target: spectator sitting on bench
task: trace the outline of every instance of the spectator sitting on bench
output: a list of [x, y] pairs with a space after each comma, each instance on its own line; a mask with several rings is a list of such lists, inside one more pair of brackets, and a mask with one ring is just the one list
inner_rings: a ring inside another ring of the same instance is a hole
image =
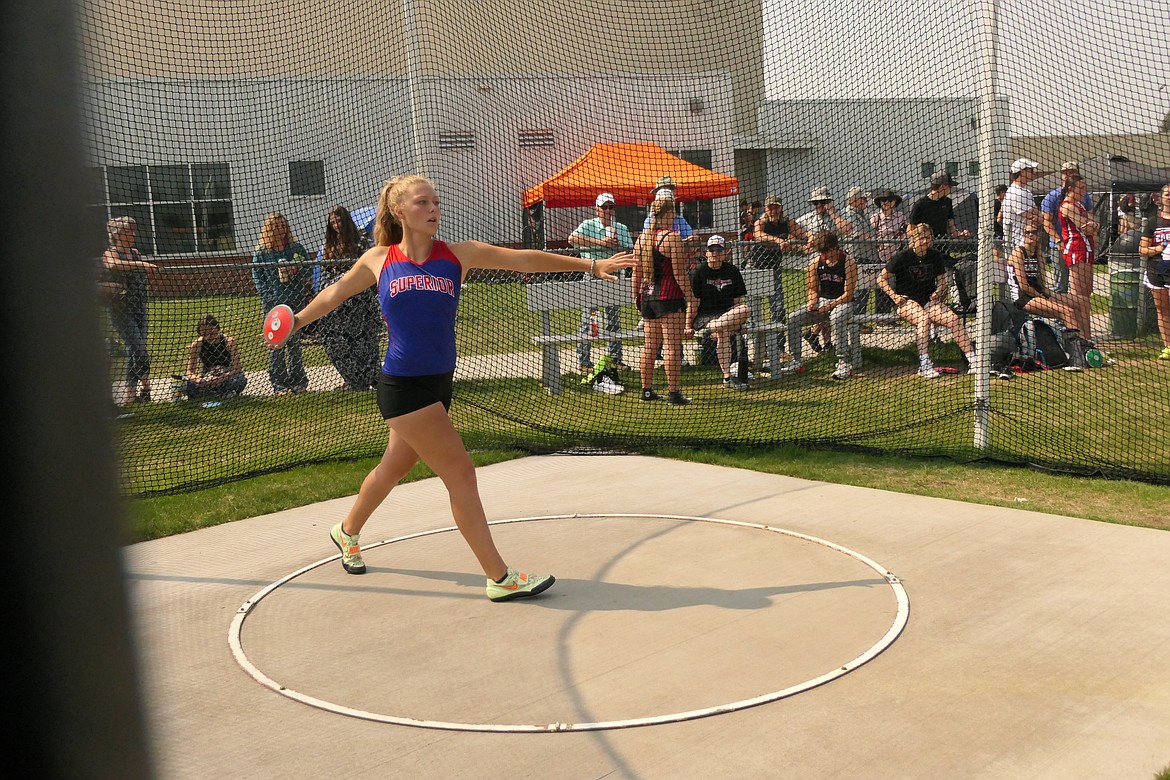
[[838, 354], [836, 371], [831, 376], [835, 379], [847, 379], [852, 372], [847, 353], [847, 321], [854, 308], [853, 302], [857, 281], [857, 263], [841, 250], [837, 234], [830, 232], [819, 232], [810, 239], [809, 248], [817, 254], [809, 263], [806, 271], [807, 305], [792, 313], [787, 319], [789, 347], [792, 351], [792, 361], [779, 370], [785, 374], [802, 373], [806, 370], [801, 361], [802, 347], [800, 331], [803, 326], [829, 321]]
[[241, 369], [238, 349], [234, 338], [223, 333], [215, 316], [211, 314], [202, 314], [198, 321], [197, 330], [200, 336], [190, 344], [186, 376], [182, 378], [181, 394], [190, 399], [239, 395], [246, 388], [247, 378]]
[[1083, 331], [1082, 325], [1088, 318], [1087, 299], [1052, 292], [1046, 283], [1044, 265], [1044, 248], [1048, 241], [1040, 239], [1041, 230], [1038, 223], [1033, 222], [1025, 225], [1023, 232], [1023, 244], [1012, 250], [1008, 260], [1008, 285], [1016, 307], [1026, 312], [1060, 319], [1070, 328]]
[[[733, 264], [725, 261], [726, 253], [725, 238], [716, 233], [707, 240], [706, 261], [698, 264], [690, 271], [690, 284], [698, 303], [698, 311], [684, 335], [709, 335], [715, 342], [715, 350], [723, 376], [724, 388], [746, 391], [749, 386], [731, 375], [732, 340], [749, 317], [749, 308], [742, 302], [747, 290], [741, 273]], [[741, 353], [740, 360], [747, 358]]]
[[933, 230], [929, 224], [917, 223], [908, 227], [909, 247], [898, 252], [892, 257], [878, 277], [878, 285], [891, 297], [898, 309], [899, 315], [915, 327], [920, 365], [918, 375], [925, 378], [936, 378], [941, 374], [932, 364], [929, 351], [931, 325], [935, 324], [950, 330], [965, 356], [969, 366], [974, 364], [973, 346], [958, 317], [945, 303], [948, 286], [944, 255], [932, 248]]

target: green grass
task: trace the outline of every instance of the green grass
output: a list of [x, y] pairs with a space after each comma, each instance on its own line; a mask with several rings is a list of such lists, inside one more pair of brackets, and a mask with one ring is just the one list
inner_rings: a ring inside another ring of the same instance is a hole
[[[1053, 475], [991, 463], [958, 463], [943, 459], [926, 459], [819, 450], [795, 446], [723, 448], [657, 447], [646, 454], [814, 480], [1078, 517], [1107, 522], [1170, 529], [1170, 487], [1137, 482]], [[363, 479], [379, 458], [372, 457], [296, 468], [189, 493], [128, 500], [131, 538], [136, 541], [161, 537], [355, 494]], [[522, 450], [473, 451], [472, 458], [479, 466], [523, 456]], [[433, 476], [430, 470], [420, 465], [411, 472], [406, 482]]]
[[[127, 508], [131, 521], [130, 535], [134, 542], [169, 536], [232, 521], [261, 515], [355, 494], [365, 476], [378, 462], [377, 456], [301, 467], [183, 494], [128, 500]], [[472, 452], [473, 461], [480, 466], [523, 456], [520, 451]], [[433, 471], [419, 463], [403, 481], [410, 482], [434, 476]]]
[[[991, 450], [977, 451], [972, 442], [974, 376], [954, 376], [927, 383], [914, 376], [916, 360], [912, 346], [897, 350], [866, 350], [866, 369], [847, 383], [831, 381], [832, 359], [825, 355], [808, 362], [809, 373], [755, 385], [747, 395], [723, 390], [717, 370], [706, 366], [684, 370], [684, 390], [695, 402], [684, 409], [640, 402], [635, 391], [616, 397], [596, 393], [567, 374], [564, 394], [550, 397], [534, 379], [493, 379], [458, 381], [452, 415], [471, 447], [545, 450], [581, 444], [643, 449], [666, 444], [741, 444], [767, 446], [783, 443], [849, 446], [870, 451], [945, 455], [965, 461], [988, 455], [1008, 462], [1054, 464], [1113, 476], [1170, 479], [1170, 444], [1162, 433], [1170, 427], [1170, 402], [1163, 393], [1169, 365], [1120, 357], [1118, 366], [1079, 373], [1042, 372], [992, 384]], [[136, 407], [134, 418], [118, 424], [125, 493], [173, 491], [191, 483], [220, 481], [275, 470], [290, 462], [317, 462], [377, 454], [384, 445], [385, 427], [376, 411], [372, 393], [309, 393], [290, 397], [242, 397], [208, 410], [196, 403], [147, 404]], [[938, 350], [938, 364], [959, 362], [957, 348], [946, 344]], [[624, 381], [636, 388], [637, 374], [627, 374]], [[659, 370], [656, 385], [665, 383]]]

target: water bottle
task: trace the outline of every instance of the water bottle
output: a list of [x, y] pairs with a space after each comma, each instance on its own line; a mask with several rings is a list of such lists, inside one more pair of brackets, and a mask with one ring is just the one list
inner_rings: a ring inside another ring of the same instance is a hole
[[595, 310], [591, 312], [590, 319], [590, 326], [589, 328], [590, 336], [595, 338], [599, 336], [599, 313]]

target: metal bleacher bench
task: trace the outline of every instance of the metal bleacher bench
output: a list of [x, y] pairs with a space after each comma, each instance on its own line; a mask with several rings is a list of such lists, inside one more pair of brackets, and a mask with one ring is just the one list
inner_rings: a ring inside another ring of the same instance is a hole
[[[551, 312], [561, 310], [581, 310], [587, 307], [595, 307], [631, 304], [631, 285], [627, 278], [614, 282], [595, 280], [538, 282], [525, 285], [527, 310], [540, 313], [540, 334], [533, 337], [533, 343], [542, 349], [541, 381], [550, 394], [560, 394], [562, 390], [560, 352], [563, 347], [583, 342], [643, 341], [643, 330], [601, 331], [598, 336], [585, 336], [580, 333], [556, 334], [552, 332]], [[773, 270], [764, 269], [741, 270], [747, 290], [746, 302], [751, 313], [744, 330], [755, 337], [755, 356], [768, 353], [770, 366], [779, 366], [779, 349], [774, 339], [765, 339], [765, 335], [784, 329], [786, 324], [765, 322], [763, 318], [763, 300], [775, 291]]]
[[[849, 357], [850, 363], [854, 369], [860, 369], [863, 364], [861, 346], [860, 329], [863, 324], [885, 324], [898, 322], [902, 318], [895, 312], [889, 313], [853, 313], [847, 320], [847, 327], [849, 346]], [[856, 297], [861, 297], [863, 289], [870, 289], [874, 291], [871, 295], [875, 295], [881, 292], [875, 281], [882, 266], [875, 264], [859, 267], [858, 286], [858, 293]]]

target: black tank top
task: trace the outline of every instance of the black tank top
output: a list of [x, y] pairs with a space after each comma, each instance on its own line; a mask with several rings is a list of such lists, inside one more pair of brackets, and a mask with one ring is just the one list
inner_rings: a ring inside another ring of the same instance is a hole
[[1023, 258], [1023, 266], [1028, 285], [1035, 289], [1039, 289], [1040, 260], [1038, 254], [1038, 250], [1030, 255], [1021, 247]]
[[226, 369], [231, 367], [231, 357], [226, 338], [221, 336], [217, 343], [213, 343], [201, 339], [200, 350], [200, 358], [205, 374], [217, 365]]
[[770, 236], [783, 239], [787, 239], [789, 235], [789, 222], [787, 218], [782, 218], [774, 221], [764, 220], [760, 222], [763, 232]]
[[653, 270], [653, 281], [649, 284], [643, 279], [643, 299], [649, 301], [659, 301], [676, 300], [684, 298], [673, 272], [673, 266], [670, 258], [659, 250], [659, 245], [669, 231], [662, 230], [656, 237], [656, 241], [652, 248]]
[[816, 273], [818, 281], [819, 298], [834, 299], [841, 297], [844, 293], [846, 276], [846, 265], [843, 261], [833, 265], [826, 264], [822, 256], [818, 261]]

